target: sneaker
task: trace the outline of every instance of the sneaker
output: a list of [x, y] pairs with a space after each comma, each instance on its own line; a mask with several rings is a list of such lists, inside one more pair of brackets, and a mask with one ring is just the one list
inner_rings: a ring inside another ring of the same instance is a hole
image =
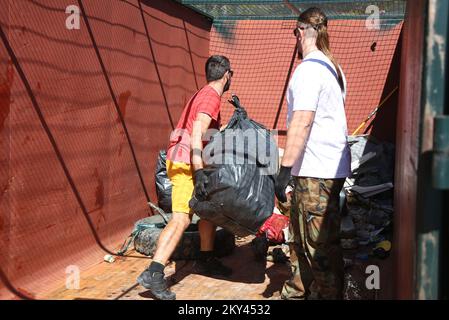
[[195, 264], [195, 269], [197, 273], [208, 276], [220, 276], [229, 277], [232, 273], [232, 269], [227, 267], [223, 265], [221, 261], [214, 257], [213, 257], [206, 260], [197, 260]]
[[137, 279], [138, 283], [145, 288], [150, 290], [155, 297], [160, 300], [176, 300], [176, 294], [170, 291], [167, 286], [164, 273], [156, 272], [152, 274], [150, 272], [147, 268]]

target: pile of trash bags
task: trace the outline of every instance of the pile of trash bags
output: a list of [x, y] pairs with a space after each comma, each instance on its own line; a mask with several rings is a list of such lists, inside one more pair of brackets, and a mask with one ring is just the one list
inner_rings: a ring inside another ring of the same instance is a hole
[[393, 199], [394, 161], [395, 149], [393, 144], [377, 141], [374, 137], [366, 135], [348, 137], [351, 150], [352, 162], [351, 166], [352, 176], [346, 179], [344, 190], [341, 195], [341, 203], [347, 203], [343, 208], [343, 215], [341, 225], [341, 244], [344, 249], [356, 249], [360, 246], [373, 246], [376, 250], [376, 245], [391, 240], [391, 235], [393, 215]]

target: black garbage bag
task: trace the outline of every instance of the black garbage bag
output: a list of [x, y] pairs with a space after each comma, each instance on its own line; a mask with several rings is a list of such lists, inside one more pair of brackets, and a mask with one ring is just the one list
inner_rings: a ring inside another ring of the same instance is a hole
[[158, 206], [165, 212], [172, 212], [172, 185], [167, 173], [166, 164], [166, 151], [162, 149], [159, 153], [156, 168], [155, 178], [156, 188], [156, 192], [158, 200]]
[[274, 177], [277, 173], [278, 169], [279, 154], [277, 145], [270, 131], [260, 124], [248, 118], [247, 114], [236, 95], [230, 101], [236, 108], [232, 117], [225, 129], [212, 135], [211, 140], [203, 150], [204, 172], [209, 177], [206, 187], [208, 195], [206, 199], [198, 199], [193, 197], [189, 204], [195, 213], [203, 219], [208, 220], [238, 236], [245, 236], [256, 233], [262, 225], [273, 213], [275, 197], [274, 188]]

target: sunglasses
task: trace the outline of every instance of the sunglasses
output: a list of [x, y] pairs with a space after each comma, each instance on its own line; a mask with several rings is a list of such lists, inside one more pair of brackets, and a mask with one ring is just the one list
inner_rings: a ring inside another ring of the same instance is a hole
[[300, 35], [300, 31], [298, 30], [303, 30], [303, 31], [309, 28], [314, 28], [315, 30], [317, 29], [313, 26], [309, 25], [306, 26], [299, 26], [293, 30], [293, 35], [294, 33], [295, 37], [298, 37]]
[[233, 77], [234, 71], [232, 70], [226, 70], [228, 71], [230, 76]]

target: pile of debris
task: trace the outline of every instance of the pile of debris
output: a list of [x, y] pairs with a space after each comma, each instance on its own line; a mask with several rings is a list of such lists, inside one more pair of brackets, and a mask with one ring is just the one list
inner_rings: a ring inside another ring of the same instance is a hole
[[349, 137], [352, 160], [352, 176], [346, 180], [344, 189], [341, 195], [341, 204], [347, 204], [342, 206], [341, 243], [344, 249], [352, 250], [365, 247], [371, 247], [372, 252], [359, 252], [358, 258], [367, 258], [370, 253], [381, 258], [386, 257], [391, 248], [391, 242], [393, 214], [393, 190], [394, 168], [394, 145], [378, 141], [373, 137], [366, 135]]

